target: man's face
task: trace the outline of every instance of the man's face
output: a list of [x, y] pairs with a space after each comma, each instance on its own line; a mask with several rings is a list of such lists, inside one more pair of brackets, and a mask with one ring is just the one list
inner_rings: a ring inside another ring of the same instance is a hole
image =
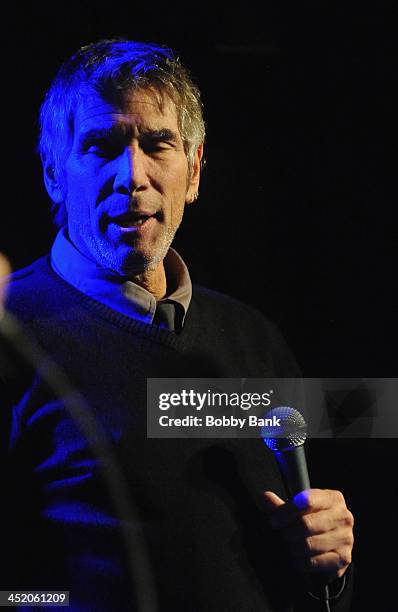
[[194, 163], [195, 182], [188, 175], [188, 163], [178, 126], [175, 106], [167, 96], [160, 110], [156, 96], [149, 90], [139, 90], [124, 95], [117, 107], [94, 93], [82, 100], [76, 112], [72, 147], [65, 165], [65, 183], [69, 238], [79, 250], [102, 267], [110, 269], [122, 275], [131, 276], [156, 269], [162, 261], [182, 220], [185, 204], [192, 199], [199, 179], [200, 151]]

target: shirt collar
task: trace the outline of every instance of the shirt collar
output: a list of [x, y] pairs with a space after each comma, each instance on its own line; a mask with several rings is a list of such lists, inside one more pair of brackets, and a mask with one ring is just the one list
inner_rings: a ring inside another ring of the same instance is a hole
[[[65, 226], [58, 232], [51, 251], [51, 264], [55, 272], [78, 290], [117, 311], [123, 314], [150, 324], [152, 323], [156, 308], [156, 299], [152, 294], [142, 287], [108, 269], [103, 268], [80, 252], [70, 240]], [[179, 304], [183, 322], [192, 297], [192, 285], [188, 270], [182, 258], [174, 249], [170, 248], [164, 260], [167, 284], [171, 289], [161, 301], [166, 301]]]

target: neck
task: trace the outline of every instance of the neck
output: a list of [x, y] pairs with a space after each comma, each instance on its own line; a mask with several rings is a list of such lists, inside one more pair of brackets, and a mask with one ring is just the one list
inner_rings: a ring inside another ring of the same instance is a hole
[[167, 286], [164, 266], [162, 261], [155, 270], [147, 270], [141, 274], [136, 275], [129, 277], [130, 280], [142, 287], [152, 294], [157, 300], [162, 299], [166, 294]]

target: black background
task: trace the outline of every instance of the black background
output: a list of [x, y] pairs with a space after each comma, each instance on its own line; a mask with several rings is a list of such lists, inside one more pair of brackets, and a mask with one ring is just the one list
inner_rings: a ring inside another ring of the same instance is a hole
[[[38, 109], [43, 95], [61, 62], [83, 44], [105, 37], [121, 36], [171, 45], [190, 68], [203, 93], [207, 122], [206, 163], [198, 202], [187, 209], [185, 221], [175, 243], [189, 265], [193, 280], [238, 297], [262, 310], [278, 324], [307, 376], [345, 376], [396, 377], [395, 354], [396, 225], [392, 214], [396, 143], [391, 135], [394, 116], [393, 92], [396, 79], [396, 8], [393, 3], [365, 5], [319, 2], [310, 4], [274, 2], [257, 4], [185, 4], [180, 7], [92, 2], [16, 5], [3, 14], [2, 94], [3, 102], [3, 188], [0, 247], [10, 258], [14, 268], [20, 268], [48, 251], [54, 236], [47, 196], [42, 185], [40, 164], [35, 153]], [[354, 609], [393, 610], [393, 567], [388, 568], [386, 554], [396, 546], [397, 484], [390, 476], [397, 454], [397, 441], [316, 442], [309, 449], [314, 485], [342, 488], [357, 518], [357, 583]]]

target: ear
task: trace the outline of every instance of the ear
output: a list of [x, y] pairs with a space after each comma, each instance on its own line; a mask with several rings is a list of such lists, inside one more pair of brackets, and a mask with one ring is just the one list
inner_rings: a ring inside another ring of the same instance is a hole
[[61, 204], [64, 199], [62, 190], [55, 175], [55, 171], [53, 165], [48, 162], [50, 161], [42, 160], [43, 165], [44, 179], [44, 183], [47, 191], [52, 201], [56, 204]]
[[200, 179], [201, 162], [203, 155], [203, 144], [201, 144], [196, 151], [190, 177], [185, 201], [187, 205], [193, 202], [197, 199], [198, 192]]

